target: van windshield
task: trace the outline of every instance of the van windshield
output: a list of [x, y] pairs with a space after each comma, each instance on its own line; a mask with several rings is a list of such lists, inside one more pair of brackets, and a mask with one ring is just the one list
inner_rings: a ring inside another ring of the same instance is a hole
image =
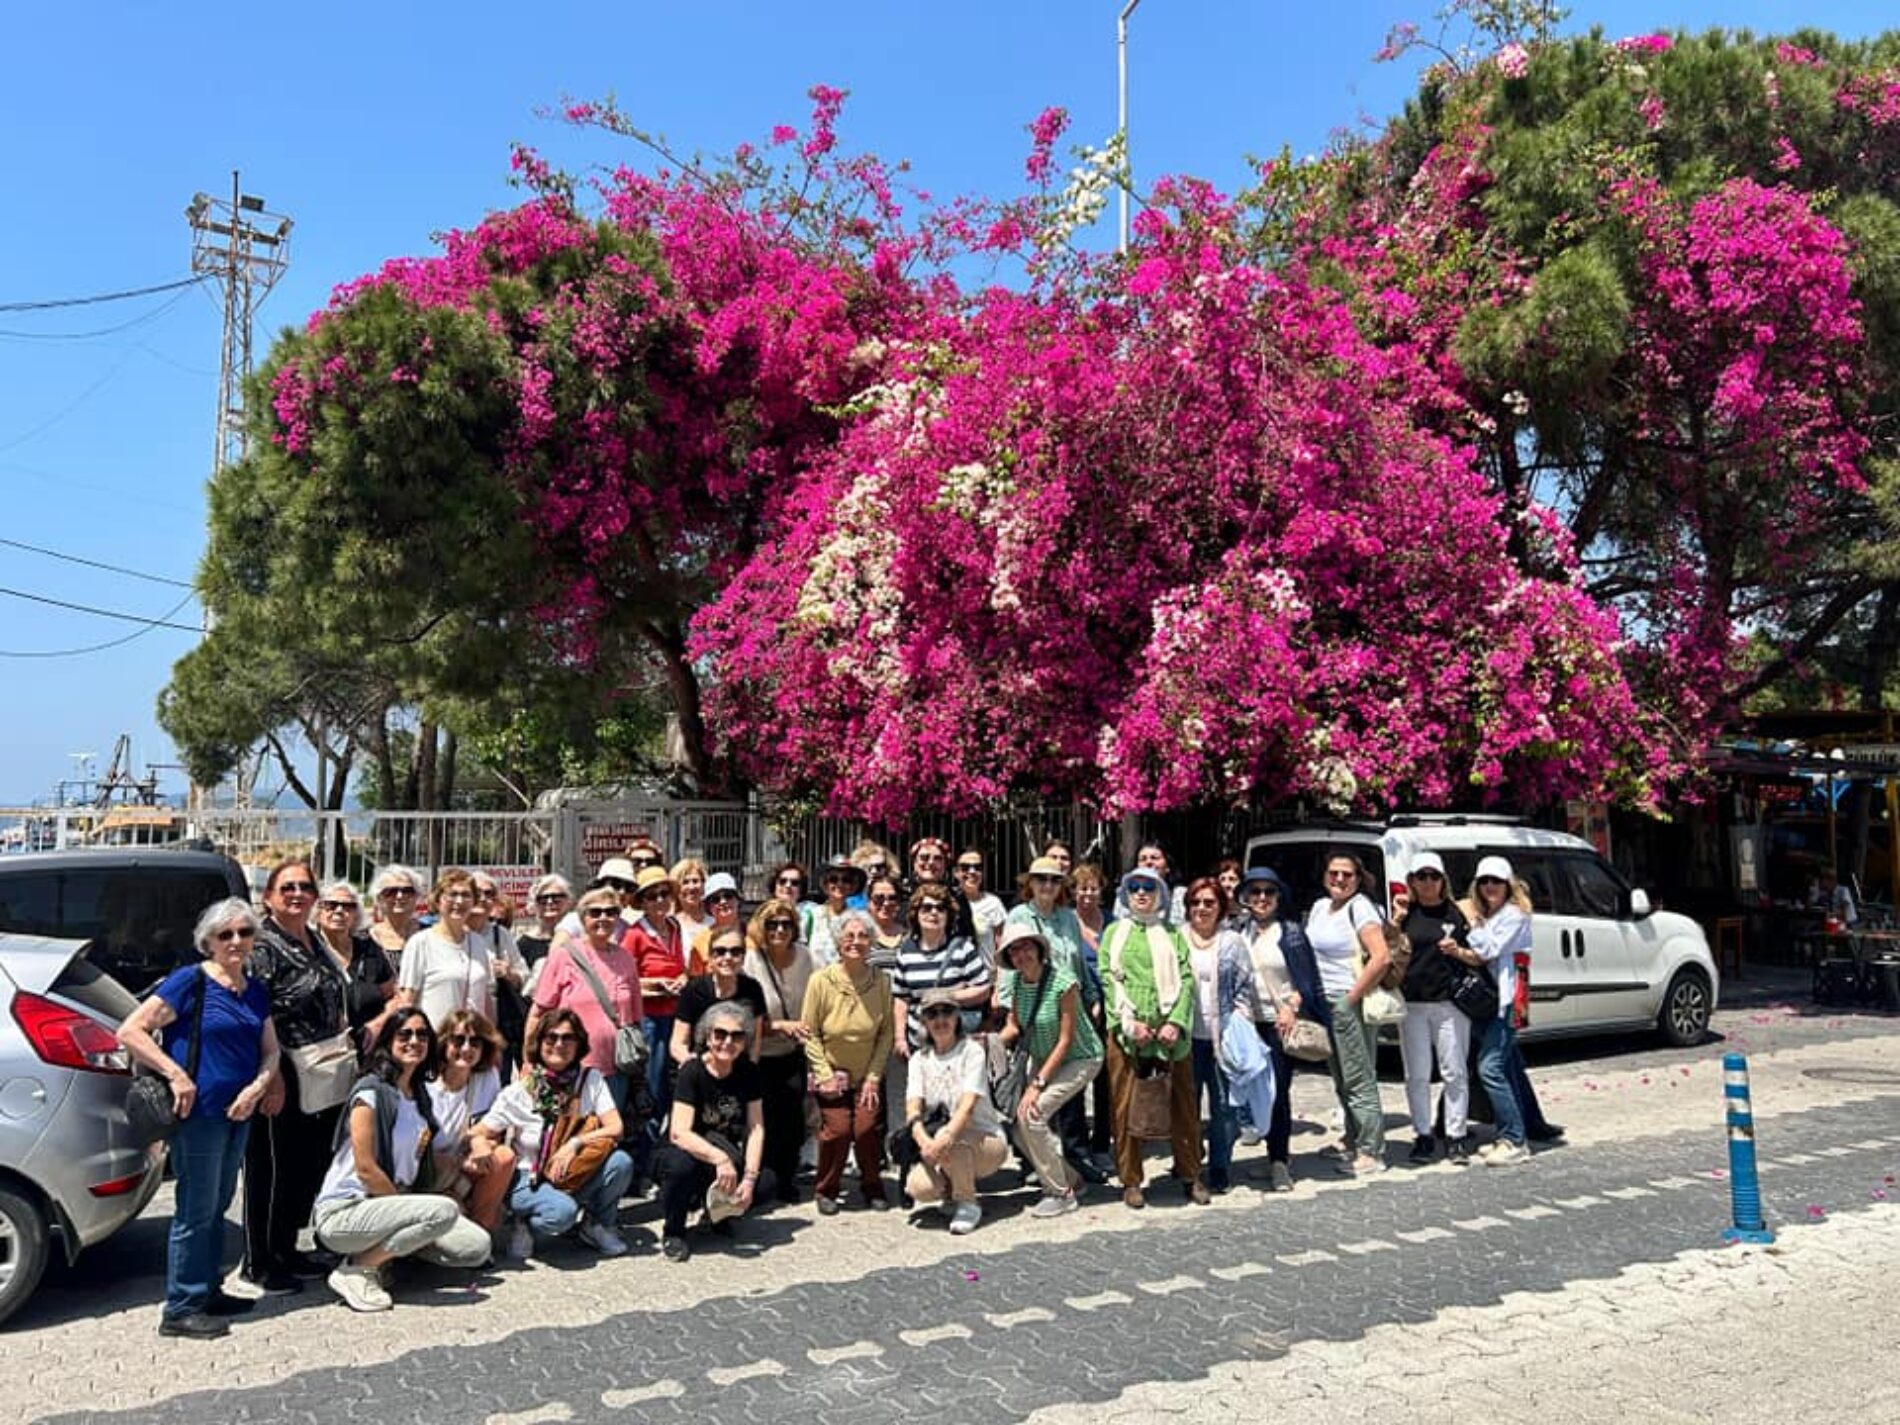
[[1388, 912], [1385, 857], [1378, 843], [1335, 843], [1326, 839], [1301, 840], [1257, 845], [1249, 852], [1248, 867], [1268, 866], [1290, 887], [1281, 910], [1288, 919], [1303, 920], [1310, 907], [1325, 895], [1324, 874], [1325, 864], [1336, 851], [1355, 856], [1365, 868], [1368, 879], [1360, 888], [1383, 914]]

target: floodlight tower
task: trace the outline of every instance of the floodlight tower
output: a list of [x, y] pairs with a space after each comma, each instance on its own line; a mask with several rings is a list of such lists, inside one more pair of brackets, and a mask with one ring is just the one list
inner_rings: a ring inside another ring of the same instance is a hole
[[221, 289], [223, 322], [213, 476], [245, 454], [244, 384], [253, 367], [253, 330], [256, 311], [288, 267], [291, 218], [267, 211], [263, 199], [242, 191], [237, 170], [233, 171], [229, 199], [197, 193], [185, 213], [192, 232], [192, 272], [215, 278]]

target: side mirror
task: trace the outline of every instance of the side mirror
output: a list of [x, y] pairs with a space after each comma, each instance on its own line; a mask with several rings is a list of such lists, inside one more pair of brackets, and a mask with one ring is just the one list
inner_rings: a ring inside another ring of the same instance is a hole
[[1639, 919], [1647, 917], [1652, 914], [1653, 908], [1647, 894], [1644, 890], [1638, 888], [1632, 890], [1630, 896], [1630, 912], [1633, 918]]

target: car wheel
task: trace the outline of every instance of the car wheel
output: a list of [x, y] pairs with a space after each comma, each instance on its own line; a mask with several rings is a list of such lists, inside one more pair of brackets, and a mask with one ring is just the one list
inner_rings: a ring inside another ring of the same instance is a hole
[[1684, 969], [1677, 972], [1670, 982], [1659, 1013], [1658, 1028], [1665, 1042], [1672, 1047], [1690, 1047], [1700, 1044], [1707, 1035], [1712, 1011], [1710, 983], [1702, 974], [1692, 969]]
[[37, 1206], [29, 1199], [8, 1188], [0, 1187], [0, 1322], [4, 1322], [32, 1292], [38, 1283], [47, 1262], [49, 1236], [46, 1220]]

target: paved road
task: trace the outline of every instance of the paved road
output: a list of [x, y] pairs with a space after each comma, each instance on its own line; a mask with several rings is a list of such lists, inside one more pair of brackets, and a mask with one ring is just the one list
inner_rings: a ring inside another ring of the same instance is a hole
[[[1700, 1265], [1728, 1219], [1718, 1075], [1720, 1046], [1660, 1052], [1597, 1044], [1546, 1051], [1536, 1076], [1553, 1116], [1571, 1121], [1573, 1143], [1513, 1170], [1404, 1169], [1367, 1183], [1308, 1182], [1291, 1198], [1238, 1190], [1209, 1211], [1174, 1205], [1165, 1187], [1142, 1215], [1109, 1204], [1049, 1228], [1021, 1219], [1022, 1194], [965, 1242], [864, 1215], [818, 1223], [807, 1210], [752, 1224], [731, 1251], [703, 1251], [684, 1269], [644, 1256], [604, 1265], [578, 1254], [467, 1284], [442, 1273], [418, 1281], [389, 1317], [353, 1317], [330, 1302], [272, 1303], [221, 1347], [159, 1342], [151, 1333], [156, 1287], [147, 1255], [139, 1279], [108, 1284], [100, 1275], [157, 1249], [163, 1220], [144, 1222], [59, 1282], [5, 1340], [27, 1389], [9, 1417], [69, 1421], [356, 1420], [370, 1403], [377, 1420], [676, 1420], [704, 1416], [712, 1400], [750, 1420], [847, 1422], [907, 1419], [935, 1400], [958, 1422], [1058, 1419], [1116, 1401], [1127, 1419], [1149, 1418], [1164, 1406], [1188, 1418], [1232, 1418], [1206, 1384], [1274, 1371], [1273, 1396], [1238, 1395], [1260, 1419], [1335, 1391], [1295, 1370], [1331, 1351], [1402, 1364], [1449, 1322], [1466, 1321], [1447, 1346], [1508, 1371], [1562, 1356], [1567, 1334], [1602, 1351], [1622, 1280], [1649, 1273], [1649, 1313], [1694, 1305], [1719, 1267]], [[1882, 1200], [1900, 1164], [1900, 1023], [1872, 1016], [1805, 1015], [1768, 1004], [1728, 1012], [1719, 1024], [1729, 1042], [1748, 1041], [1757, 1067], [1765, 1196], [1791, 1264], [1800, 1266], [1803, 1237], [1851, 1230], [1900, 1259], [1900, 1231]], [[1507, 1318], [1542, 1349], [1482, 1347]], [[1318, 1081], [1303, 1084], [1296, 1106], [1318, 1118], [1326, 1100]], [[109, 1361], [95, 1381], [74, 1383], [88, 1345]], [[1625, 1414], [1613, 1391], [1577, 1420]], [[1842, 1400], [1835, 1419], [1896, 1419], [1854, 1412], [1869, 1396]], [[1655, 1347], [1637, 1332], [1624, 1342], [1635, 1366]]]

